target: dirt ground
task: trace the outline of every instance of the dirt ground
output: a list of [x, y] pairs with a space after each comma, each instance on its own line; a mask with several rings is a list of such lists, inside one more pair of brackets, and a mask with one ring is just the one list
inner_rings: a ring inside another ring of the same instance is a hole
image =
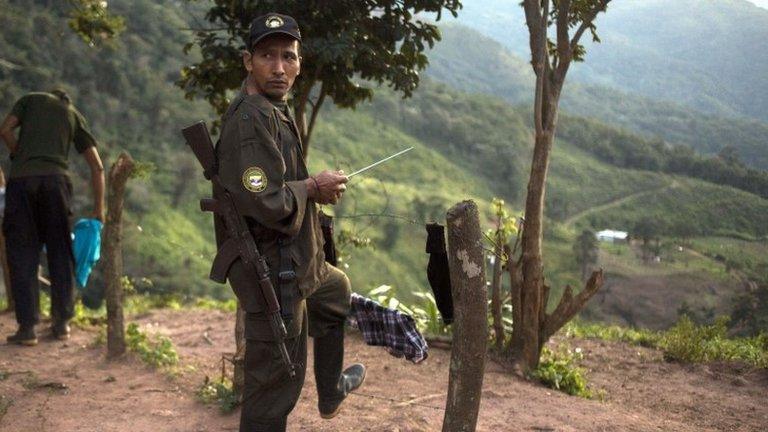
[[[40, 345], [30, 348], [0, 345], [0, 431], [110, 432], [177, 431], [182, 432], [237, 431], [238, 412], [222, 416], [216, 406], [204, 405], [196, 399], [195, 392], [206, 376], [219, 377], [221, 353], [233, 351], [233, 316], [225, 312], [205, 310], [160, 310], [128, 319], [139, 323], [145, 332], [170, 336], [179, 353], [182, 373], [174, 377], [146, 366], [133, 355], [116, 362], [105, 361], [105, 347], [93, 347], [96, 331], [74, 328], [72, 339], [65, 343], [42, 338]], [[768, 372], [728, 364], [686, 365], [664, 362], [658, 351], [615, 343], [586, 340], [568, 340], [570, 346], [583, 348], [589, 382], [606, 393], [604, 402], [573, 397], [512, 376], [494, 362], [488, 363], [477, 431], [768, 431]], [[381, 348], [366, 346], [357, 332], [349, 332], [346, 354], [347, 362], [362, 362], [368, 366], [367, 380], [360, 392], [349, 398], [338, 418], [322, 421], [317, 412], [313, 376], [310, 363], [304, 391], [290, 419], [289, 431], [440, 431], [447, 387], [450, 352], [434, 349], [426, 361], [418, 366], [390, 356]], [[16, 329], [12, 316], [3, 313], [0, 317], [0, 335], [4, 336]], [[38, 330], [45, 335], [45, 322]]]

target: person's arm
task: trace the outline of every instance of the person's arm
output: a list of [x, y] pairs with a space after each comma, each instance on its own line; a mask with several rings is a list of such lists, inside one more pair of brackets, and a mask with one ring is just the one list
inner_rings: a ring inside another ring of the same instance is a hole
[[97, 219], [104, 223], [105, 220], [105, 200], [104, 196], [105, 190], [105, 185], [104, 168], [96, 147], [91, 146], [82, 153], [87, 162], [91, 173], [91, 181], [94, 203], [93, 218]]
[[14, 155], [18, 147], [18, 143], [14, 131], [20, 124], [18, 117], [13, 114], [9, 114], [4, 120], [0, 128], [0, 135], [8, 148], [11, 155]]

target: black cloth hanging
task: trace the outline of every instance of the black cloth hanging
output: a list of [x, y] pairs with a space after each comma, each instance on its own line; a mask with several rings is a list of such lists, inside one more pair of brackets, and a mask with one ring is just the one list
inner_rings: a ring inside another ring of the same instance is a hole
[[319, 220], [324, 240], [324, 245], [325, 261], [334, 266], [337, 266], [338, 262], [337, 252], [334, 241], [333, 218], [321, 211], [319, 213]]
[[430, 285], [433, 291], [437, 306], [443, 320], [446, 325], [451, 324], [453, 320], [453, 302], [452, 298], [450, 276], [444, 231], [444, 226], [436, 223], [426, 225], [427, 234], [426, 251], [430, 256], [427, 268], [427, 277]]

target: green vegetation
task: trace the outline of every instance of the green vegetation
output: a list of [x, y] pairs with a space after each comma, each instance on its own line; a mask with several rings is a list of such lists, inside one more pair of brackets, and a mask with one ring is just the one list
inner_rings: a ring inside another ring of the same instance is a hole
[[768, 334], [747, 338], [728, 338], [727, 333], [728, 317], [720, 317], [712, 325], [696, 325], [688, 316], [682, 316], [676, 325], [666, 331], [656, 332], [648, 330], [628, 329], [617, 326], [607, 326], [599, 324], [588, 324], [577, 322], [568, 323], [563, 332], [569, 337], [592, 338], [614, 341], [621, 341], [662, 350], [667, 360], [694, 363], [700, 363], [718, 361], [739, 361], [761, 368], [768, 368]]
[[586, 398], [592, 398], [592, 392], [588, 387], [584, 369], [578, 366], [578, 362], [583, 359], [583, 355], [579, 349], [572, 350], [561, 345], [555, 352], [545, 347], [542, 351], [540, 363], [536, 370], [533, 372], [533, 376], [544, 384], [552, 388], [574, 396], [578, 396]]
[[145, 333], [141, 331], [136, 323], [130, 323], [126, 330], [126, 340], [129, 350], [137, 353], [144, 362], [155, 367], [166, 367], [178, 365], [178, 355], [170, 339], [163, 336], [159, 336], [156, 341], [152, 341]]
[[[662, 0], [644, 0], [611, 4], [608, 13], [598, 21], [602, 43], [587, 45], [587, 63], [575, 65], [573, 72], [576, 81], [598, 84], [648, 96], [656, 100], [673, 101], [686, 107], [727, 117], [744, 116], [768, 120], [768, 85], [759, 71], [767, 70], [768, 54], [754, 50], [766, 36], [768, 14], [746, 1], [715, 1], [681, 0], [673, 2]], [[460, 14], [459, 22], [489, 35], [523, 58], [528, 59], [528, 36], [523, 12], [518, 3], [495, 0], [476, 0], [465, 4]], [[471, 46], [473, 50], [465, 50], [465, 56], [477, 50], [478, 44], [467, 40], [464, 46]], [[664, 32], [647, 32], [649, 28], [663, 28]], [[627, 100], [627, 106], [635, 102]]]
[[[110, 161], [121, 149], [129, 150], [134, 157], [157, 167], [148, 178], [129, 183], [124, 219], [125, 272], [136, 294], [127, 297], [126, 309], [136, 314], [158, 306], [183, 307], [195, 305], [233, 311], [232, 290], [207, 279], [215, 249], [210, 215], [199, 211], [198, 199], [211, 193], [193, 157], [183, 144], [177, 130], [195, 120], [216, 118], [205, 102], [186, 101], [174, 82], [179, 79], [181, 66], [197, 60], [199, 53], [182, 54], [183, 47], [194, 36], [184, 30], [207, 6], [198, 2], [112, 0], [109, 12], [123, 17], [127, 28], [111, 43], [88, 48], [67, 26], [68, 9], [23, 7], [17, 2], [0, 0], [0, 57], [5, 63], [0, 64], [0, 108], [7, 110], [24, 92], [64, 85], [92, 125], [105, 160]], [[531, 143], [530, 113], [497, 98], [506, 94], [493, 87], [469, 90], [493, 93], [496, 97], [468, 94], [424, 78], [411, 99], [404, 100], [393, 90], [379, 89], [374, 100], [360, 104], [357, 110], [324, 109], [318, 120], [309, 157], [312, 172], [329, 166], [352, 170], [411, 145], [416, 149], [405, 157], [382, 166], [352, 182], [340, 206], [323, 210], [335, 214], [344, 266], [356, 292], [364, 293], [385, 284], [391, 287], [392, 295], [413, 310], [422, 309], [425, 326], [436, 321], [427, 296], [424, 222], [442, 221], [447, 207], [469, 197], [478, 203], [484, 230], [494, 228], [493, 197], [504, 199], [513, 215], [519, 214], [526, 185]], [[748, 193], [685, 177], [619, 166], [596, 158], [590, 145], [616, 146], [618, 154], [630, 155], [631, 146], [654, 143], [591, 121], [564, 117], [562, 125], [571, 124], [555, 144], [547, 197], [548, 224], [545, 234], [546, 277], [555, 298], [564, 285], [580, 286], [580, 268], [573, 258], [572, 245], [583, 229], [630, 229], [642, 218], [663, 218], [671, 223], [662, 236], [676, 236], [681, 224], [690, 222], [700, 228], [695, 239], [718, 233], [729, 238], [756, 239], [766, 235], [768, 202]], [[432, 71], [439, 66], [454, 71], [445, 81], [458, 86], [450, 77], [461, 75], [481, 47], [462, 56], [438, 54], [442, 48], [461, 40], [446, 29], [443, 40], [431, 54]], [[85, 165], [75, 163], [75, 215], [87, 214], [90, 204]], [[690, 257], [690, 267], [677, 260], [672, 266], [686, 275], [711, 267], [706, 277], [730, 278], [715, 260]], [[524, 78], [531, 66], [522, 61], [506, 69], [505, 83]], [[625, 256], [608, 254], [632, 275], [656, 269], [640, 267]], [[77, 324], [99, 324], [105, 313], [78, 310]], [[90, 278], [94, 287], [104, 286], [99, 265]], [[488, 77], [477, 71], [464, 76], [466, 83]]]
[[204, 383], [197, 391], [196, 394], [199, 400], [206, 404], [217, 403], [222, 414], [226, 414], [232, 412], [238, 406], [239, 402], [237, 396], [233, 390], [233, 386], [230, 380], [223, 378], [219, 381], [213, 382], [206, 376]]

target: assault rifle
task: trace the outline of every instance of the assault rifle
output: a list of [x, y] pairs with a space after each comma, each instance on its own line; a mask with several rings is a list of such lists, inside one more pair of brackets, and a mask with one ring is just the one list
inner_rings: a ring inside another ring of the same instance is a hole
[[219, 283], [225, 284], [228, 271], [234, 261], [240, 258], [248, 271], [254, 275], [258, 281], [259, 289], [266, 305], [271, 329], [279, 348], [283, 363], [292, 378], [296, 376], [297, 365], [291, 361], [285, 343], [287, 335], [286, 327], [280, 312], [280, 306], [271, 280], [268, 266], [264, 258], [260, 253], [244, 217], [238, 213], [233, 199], [224, 187], [219, 177], [214, 148], [205, 122], [201, 121], [182, 129], [182, 134], [203, 168], [205, 178], [212, 182], [217, 198], [200, 199], [201, 211], [210, 211], [223, 218], [228, 237], [219, 249], [212, 265], [210, 278]]

